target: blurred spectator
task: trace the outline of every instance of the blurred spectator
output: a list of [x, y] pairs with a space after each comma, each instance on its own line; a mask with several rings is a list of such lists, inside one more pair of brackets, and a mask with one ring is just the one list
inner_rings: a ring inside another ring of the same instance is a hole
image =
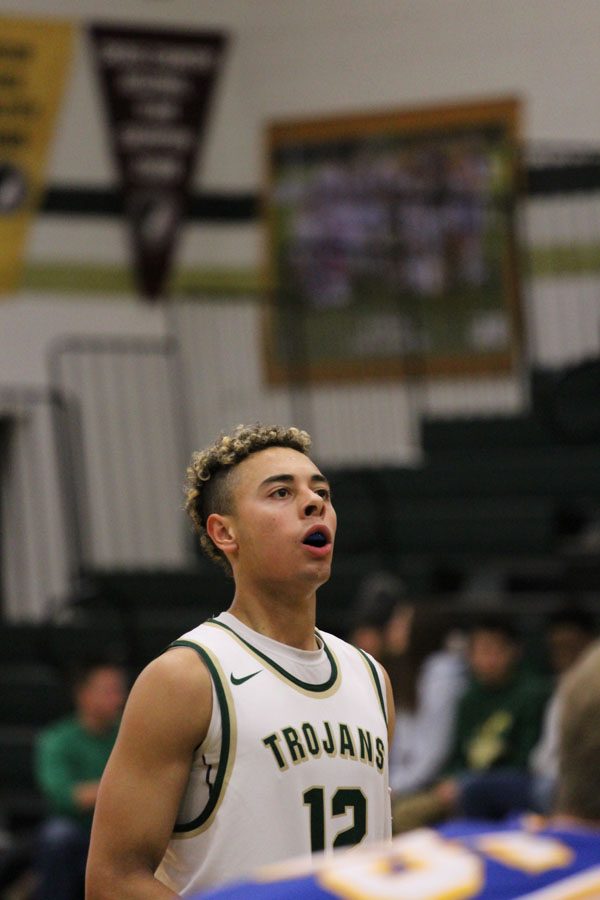
[[82, 900], [84, 894], [85, 868], [93, 813], [100, 779], [116, 739], [120, 716], [126, 696], [126, 677], [122, 666], [110, 662], [97, 660], [89, 662], [76, 671], [73, 680], [74, 714], [42, 730], [38, 739], [35, 759], [36, 777], [48, 804], [49, 816], [41, 827], [34, 860], [37, 882], [35, 900]]
[[560, 678], [578, 659], [582, 652], [588, 648], [595, 638], [596, 628], [594, 617], [588, 612], [575, 606], [567, 606], [556, 611], [549, 617], [546, 629], [546, 640], [549, 662], [553, 673]]
[[449, 754], [458, 702], [466, 685], [466, 667], [464, 655], [460, 649], [449, 646], [449, 635], [453, 629], [447, 617], [439, 612], [432, 613], [421, 608], [405, 604], [397, 607], [388, 621], [384, 634], [385, 648], [382, 661], [391, 679], [396, 704], [396, 724], [393, 744], [390, 751], [390, 783], [393, 795], [407, 794], [428, 787], [438, 776]]
[[539, 736], [548, 687], [542, 680], [519, 668], [520, 646], [515, 629], [503, 619], [487, 618], [472, 626], [468, 644], [468, 657], [471, 679], [458, 705], [452, 750], [445, 770], [449, 776], [428, 791], [396, 802], [393, 807], [394, 829], [400, 831], [441, 820], [457, 813], [474, 818], [498, 819], [515, 810], [527, 808], [529, 781], [527, 766], [530, 754]]
[[552, 807], [557, 785], [559, 762], [558, 758], [559, 728], [559, 689], [562, 678], [594, 640], [596, 630], [594, 618], [590, 613], [575, 607], [565, 607], [550, 615], [546, 628], [546, 643], [549, 663], [556, 680], [555, 690], [546, 707], [540, 740], [533, 750], [529, 760], [532, 779], [530, 793], [531, 804], [534, 810], [541, 813], [548, 813]]
[[403, 598], [405, 591], [404, 584], [400, 578], [393, 574], [382, 570], [371, 573], [365, 577], [359, 586], [354, 606], [351, 613], [351, 624], [347, 640], [380, 661], [384, 651], [384, 636], [385, 628], [392, 614]]

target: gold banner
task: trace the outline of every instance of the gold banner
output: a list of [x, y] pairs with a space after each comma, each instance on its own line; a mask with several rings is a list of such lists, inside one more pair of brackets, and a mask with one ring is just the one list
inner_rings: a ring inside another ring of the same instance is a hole
[[44, 188], [46, 158], [62, 93], [72, 48], [73, 26], [65, 22], [22, 19], [0, 18], [0, 293], [14, 292], [18, 287], [22, 270], [24, 247], [30, 222], [38, 207]]

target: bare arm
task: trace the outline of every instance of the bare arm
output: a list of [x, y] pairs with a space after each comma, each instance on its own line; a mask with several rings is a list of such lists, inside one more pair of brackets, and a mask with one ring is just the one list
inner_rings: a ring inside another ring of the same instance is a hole
[[118, 738], [102, 779], [95, 811], [86, 878], [86, 900], [164, 900], [178, 896], [153, 877], [164, 854], [190, 770], [194, 750], [206, 736], [212, 710], [212, 689], [209, 674], [193, 649], [176, 648], [156, 659], [141, 673], [132, 690], [126, 706]]

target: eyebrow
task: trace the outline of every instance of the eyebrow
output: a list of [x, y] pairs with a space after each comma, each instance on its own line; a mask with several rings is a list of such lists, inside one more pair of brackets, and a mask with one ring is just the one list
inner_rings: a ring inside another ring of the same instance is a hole
[[[278, 482], [291, 483], [295, 481], [295, 476], [291, 474], [283, 473], [270, 476], [266, 478], [261, 482], [260, 487], [273, 483]], [[314, 473], [310, 479], [311, 483], [328, 484], [328, 479], [323, 475], [319, 473]]]

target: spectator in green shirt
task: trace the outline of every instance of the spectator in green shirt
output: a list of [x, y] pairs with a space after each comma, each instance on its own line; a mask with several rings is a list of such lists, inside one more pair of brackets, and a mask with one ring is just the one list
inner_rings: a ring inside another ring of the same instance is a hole
[[95, 660], [77, 670], [73, 683], [74, 714], [42, 730], [38, 739], [35, 758], [36, 777], [47, 803], [49, 815], [41, 827], [35, 862], [37, 881], [36, 900], [81, 900], [84, 895], [85, 868], [92, 820], [99, 783], [116, 738], [121, 713], [126, 696], [126, 677], [122, 666], [110, 662]]
[[521, 649], [516, 631], [509, 622], [501, 618], [489, 617], [474, 624], [470, 631], [467, 652], [471, 678], [459, 703], [454, 730], [453, 748], [445, 768], [445, 777], [426, 792], [397, 802], [393, 808], [394, 830], [401, 831], [436, 822], [457, 814], [471, 818], [500, 819], [512, 812], [530, 808], [528, 763], [530, 754], [539, 737], [543, 715], [549, 692], [549, 685], [539, 676], [520, 665]]
[[456, 810], [467, 817], [499, 819], [510, 813], [530, 807], [528, 765], [531, 752], [539, 737], [550, 685], [542, 677], [519, 665], [521, 652], [517, 633], [509, 623], [501, 619], [489, 618], [480, 622], [472, 631], [469, 644], [469, 661], [472, 673], [471, 683], [459, 703], [453, 752], [447, 767], [450, 778], [437, 787], [438, 795], [448, 801], [451, 813]]

